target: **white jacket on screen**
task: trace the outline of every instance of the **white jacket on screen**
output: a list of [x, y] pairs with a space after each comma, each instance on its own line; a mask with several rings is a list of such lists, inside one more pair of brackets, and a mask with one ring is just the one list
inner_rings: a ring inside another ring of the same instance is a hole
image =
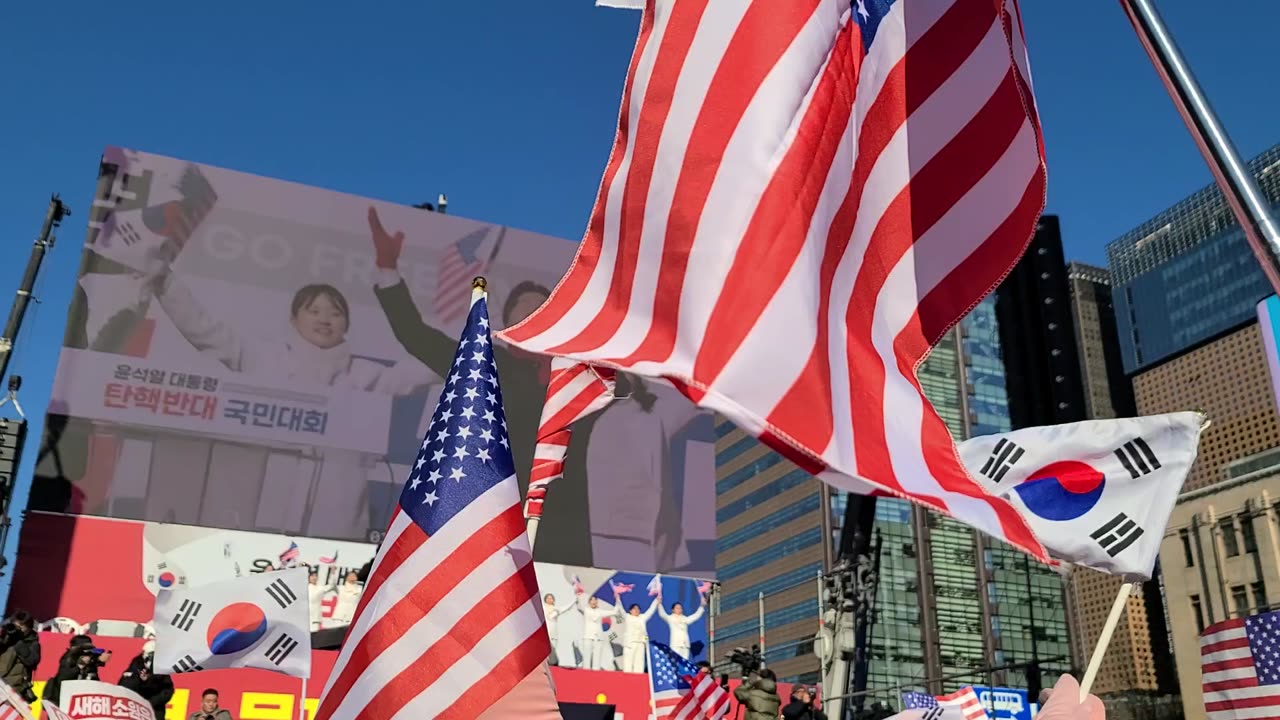
[[591, 608], [587, 603], [587, 597], [585, 594], [578, 597], [577, 608], [584, 616], [583, 640], [597, 640], [605, 638], [605, 634], [602, 628], [603, 619], [614, 614], [614, 608], [610, 605], [597, 600], [597, 607]]

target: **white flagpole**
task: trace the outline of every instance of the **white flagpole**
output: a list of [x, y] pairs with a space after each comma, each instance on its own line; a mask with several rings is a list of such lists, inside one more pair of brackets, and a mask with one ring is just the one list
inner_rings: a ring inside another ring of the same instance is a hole
[[527, 533], [531, 550], [534, 548], [538, 528], [540, 521], [540, 517], [532, 516], [527, 519]]
[[307, 687], [308, 681], [305, 677], [301, 679], [301, 690], [299, 708], [299, 720], [307, 720], [306, 708], [307, 692]]
[[1120, 588], [1099, 639], [1095, 647], [1080, 685], [1080, 698], [1081, 702], [1087, 699], [1092, 685], [1097, 674], [1109, 643], [1127, 606], [1128, 599], [1137, 583], [1124, 583]]

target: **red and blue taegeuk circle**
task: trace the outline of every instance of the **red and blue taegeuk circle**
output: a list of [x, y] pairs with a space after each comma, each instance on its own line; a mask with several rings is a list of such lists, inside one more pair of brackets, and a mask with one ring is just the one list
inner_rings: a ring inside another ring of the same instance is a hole
[[176, 579], [173, 573], [167, 571], [160, 574], [157, 579], [158, 584], [163, 588], [168, 588], [174, 585]]
[[1028, 479], [1014, 488], [1025, 507], [1038, 517], [1053, 521], [1067, 521], [1081, 517], [1092, 509], [1102, 496], [1105, 486], [1105, 475], [1087, 464], [1076, 461], [1060, 461], [1049, 465], [1031, 474]]
[[208, 649], [215, 655], [223, 655], [234, 654], [252, 646], [266, 634], [268, 625], [264, 611], [254, 603], [241, 602], [228, 605], [217, 612], [210, 621], [207, 632]]

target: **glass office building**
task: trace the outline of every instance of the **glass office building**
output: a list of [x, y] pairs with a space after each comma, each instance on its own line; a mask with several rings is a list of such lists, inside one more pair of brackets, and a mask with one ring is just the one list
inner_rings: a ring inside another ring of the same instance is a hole
[[[1113, 284], [1113, 298], [1124, 369], [1130, 375], [1254, 320], [1256, 304], [1272, 292], [1238, 223], [1216, 185], [1209, 185], [1110, 243], [1106, 251]], [[1255, 157], [1249, 164], [1264, 196], [1272, 205], [1280, 205], [1280, 144]]]
[[[974, 674], [928, 687], [938, 693], [986, 681], [985, 666], [1029, 660], [1034, 615], [1038, 656], [1069, 655], [1053, 643], [1067, 641], [1061, 582], [1056, 574], [1030, 562], [1032, 603], [1028, 605], [1028, 580], [1023, 555], [979, 535], [964, 524], [920, 510], [903, 500], [879, 499], [875, 519], [881, 540], [880, 579], [871, 643], [868, 687], [884, 690], [873, 699], [898, 704], [896, 686], [925, 687], [925, 679], [970, 672]], [[724, 420], [717, 427], [718, 573], [723, 594], [716, 629], [717, 652], [754, 643], [759, 633], [759, 594], [763, 592], [767, 660], [782, 679], [818, 682], [818, 663], [811, 650], [818, 615], [816, 578], [822, 565], [819, 483]], [[956, 437], [1009, 430], [1008, 405], [993, 301], [986, 300], [940, 344], [921, 367], [920, 378], [927, 396]], [[833, 492], [829, 508], [837, 529], [843, 517], [845, 497]], [[1020, 673], [999, 680], [1016, 687], [1024, 684]]]

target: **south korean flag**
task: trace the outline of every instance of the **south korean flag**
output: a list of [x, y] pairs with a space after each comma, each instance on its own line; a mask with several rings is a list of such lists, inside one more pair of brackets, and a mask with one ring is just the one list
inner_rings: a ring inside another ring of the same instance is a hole
[[1177, 498], [1197, 455], [1199, 437], [1206, 424], [1201, 413], [1185, 412], [1148, 417], [1091, 421], [1028, 429], [971, 439], [959, 445], [961, 457], [968, 470], [990, 493], [1008, 498], [1021, 511], [1038, 538], [1054, 557], [1136, 581], [1150, 580], [1159, 552], [1160, 542]]
[[309, 677], [311, 666], [307, 569], [302, 567], [253, 575], [158, 594], [155, 609], [156, 646], [154, 662], [157, 672], [178, 673], [225, 668], [259, 668], [302, 678]]

